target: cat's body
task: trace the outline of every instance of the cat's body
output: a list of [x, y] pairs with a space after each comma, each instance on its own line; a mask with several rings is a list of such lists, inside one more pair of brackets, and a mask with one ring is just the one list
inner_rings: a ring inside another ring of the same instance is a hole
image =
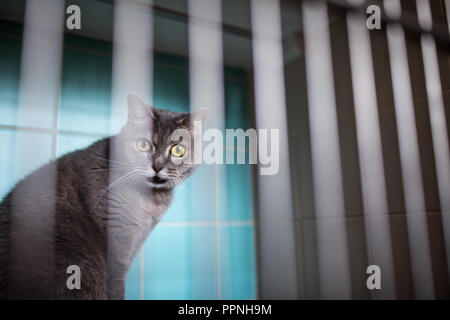
[[[165, 143], [151, 151], [134, 154], [128, 144], [136, 138], [150, 134], [148, 128], [139, 128], [140, 124], [129, 124], [119, 135], [98, 141], [89, 147], [66, 155], [37, 170], [16, 185], [0, 205], [0, 299], [124, 299], [125, 277], [133, 259], [137, 254], [142, 244], [169, 206], [173, 197], [173, 186], [193, 172], [194, 167], [187, 165], [183, 167], [161, 162], [158, 169], [157, 164], [167, 148]], [[171, 127], [168, 121], [187, 115], [162, 112], [154, 118], [150, 136], [169, 141], [170, 133], [177, 125]], [[70, 265], [77, 265], [81, 271], [81, 289], [69, 289], [66, 282], [70, 275], [66, 271]], [[117, 149], [118, 156], [111, 159], [112, 147]], [[158, 175], [158, 171], [138, 169], [148, 166], [160, 171], [162, 175]], [[139, 142], [139, 147], [148, 146]]]
[[[109, 196], [105, 195], [97, 204], [95, 210], [89, 212], [99, 198], [99, 191], [106, 189], [109, 182], [109, 170], [100, 170], [109, 168], [109, 163], [101, 158], [108, 159], [110, 138], [98, 142], [86, 149], [69, 154], [39, 169], [18, 184], [6, 198], [0, 207], [0, 255], [2, 264], [16, 253], [8, 251], [11, 244], [8, 236], [17, 223], [22, 223], [17, 228], [20, 233], [13, 238], [26, 237], [35, 228], [39, 228], [39, 234], [53, 236], [54, 241], [49, 241], [43, 252], [39, 253], [40, 259], [53, 259], [57, 264], [37, 264], [34, 258], [31, 264], [22, 263], [25, 270], [16, 270], [17, 276], [8, 279], [9, 266], [4, 265], [0, 268], [1, 292], [5, 293], [6, 286], [9, 298], [42, 298], [46, 299], [83, 298], [90, 299], [123, 298], [123, 287], [115, 288], [114, 293], [108, 294], [107, 282], [113, 282], [115, 287], [121, 283], [114, 279], [123, 279], [138, 249], [156, 221], [154, 217], [159, 215], [169, 206], [173, 193], [171, 189], [160, 191], [158, 197], [149, 196], [145, 201], [158, 203], [153, 211], [151, 202], [145, 209], [136, 204], [128, 217], [123, 206], [118, 209], [122, 231], [122, 237], [132, 239], [123, 244], [121, 251], [126, 255], [109, 262], [117, 266], [108, 268], [108, 229], [109, 218], [115, 214], [109, 206]], [[66, 284], [67, 277], [66, 268], [71, 265], [78, 265], [82, 273], [82, 290], [68, 290]], [[24, 225], [22, 221], [14, 223], [14, 216], [23, 214], [22, 210], [33, 211], [40, 218], [38, 227], [34, 221]], [[42, 181], [55, 172], [57, 177], [57, 195], [49, 194], [47, 190], [42, 190]], [[42, 282], [47, 275], [53, 276], [44, 286]], [[20, 204], [19, 208], [12, 206], [15, 198]], [[27, 246], [33, 249], [33, 244], [29, 239]], [[108, 269], [115, 270], [115, 274], [109, 274]], [[49, 209], [48, 203], [54, 203], [54, 207]], [[50, 221], [41, 221], [46, 218]], [[38, 283], [33, 283], [34, 278]]]

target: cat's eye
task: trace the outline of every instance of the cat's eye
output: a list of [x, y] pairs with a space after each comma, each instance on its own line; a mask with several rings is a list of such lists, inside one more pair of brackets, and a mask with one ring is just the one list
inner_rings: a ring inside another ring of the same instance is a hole
[[136, 142], [136, 146], [138, 150], [138, 151], [143, 152], [149, 152], [151, 147], [149, 141], [145, 139], [141, 139]]
[[174, 145], [171, 149], [171, 154], [175, 157], [182, 157], [185, 153], [185, 149], [182, 145], [178, 144], [176, 145]]

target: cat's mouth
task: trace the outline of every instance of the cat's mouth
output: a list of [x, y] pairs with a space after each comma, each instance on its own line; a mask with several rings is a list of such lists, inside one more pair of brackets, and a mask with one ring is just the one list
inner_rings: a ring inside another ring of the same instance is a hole
[[154, 175], [156, 176], [150, 177], [149, 176], [148, 181], [152, 183], [152, 184], [159, 185], [165, 184], [168, 180], [169, 179], [162, 178], [158, 176]]

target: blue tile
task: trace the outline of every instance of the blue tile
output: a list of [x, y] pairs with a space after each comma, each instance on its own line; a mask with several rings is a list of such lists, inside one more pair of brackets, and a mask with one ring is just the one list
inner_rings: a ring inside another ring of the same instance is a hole
[[85, 148], [90, 145], [96, 141], [101, 139], [100, 137], [84, 136], [68, 134], [58, 134], [57, 139], [57, 147], [56, 151], [58, 157], [64, 154], [77, 150]]
[[191, 199], [191, 192], [192, 184], [190, 178], [185, 181], [183, 185], [180, 185], [175, 188], [174, 197], [173, 201], [169, 208], [166, 212], [162, 220], [163, 222], [184, 221], [188, 221], [192, 220]]
[[227, 182], [227, 210], [220, 217], [222, 221], [247, 221], [253, 219], [253, 191], [251, 165], [245, 164], [234, 164], [226, 166]]
[[111, 56], [99, 53], [93, 53], [88, 51], [69, 49], [64, 50], [62, 77], [62, 84], [59, 97], [59, 119], [58, 128], [63, 130], [104, 135], [108, 135], [110, 131], [111, 91]]
[[217, 218], [217, 214], [221, 215], [221, 212], [226, 210], [226, 192], [225, 187], [226, 177], [225, 166], [221, 165], [216, 165], [218, 166], [202, 164], [194, 174], [192, 178], [192, 187], [191, 211], [192, 209], [191, 218], [192, 221], [203, 221], [214, 222]]
[[135, 258], [132, 265], [129, 270], [126, 279], [126, 285], [125, 298], [128, 300], [141, 300], [141, 252]]
[[153, 97], [153, 103], [155, 107], [162, 109], [167, 109], [178, 112], [189, 112], [189, 77], [187, 71], [181, 67], [172, 66], [164, 64], [160, 66], [157, 61], [155, 64], [153, 84], [154, 88]]
[[256, 299], [256, 280], [254, 242], [254, 226], [223, 226], [220, 228], [221, 282], [221, 295], [222, 299]]
[[158, 225], [146, 242], [144, 248], [144, 299], [217, 299], [217, 263], [216, 240], [216, 228], [207, 226], [172, 226]]
[[1, 38], [0, 43], [0, 115], [1, 113], [0, 124], [5, 125], [16, 125], [16, 115], [18, 99], [20, 72], [21, 41], [18, 39]]
[[0, 198], [3, 198], [17, 182], [36, 169], [46, 163], [50, 161], [52, 150], [52, 134], [27, 132], [4, 130], [0, 130], [0, 177]]
[[18, 111], [21, 71], [22, 45], [21, 32], [22, 26], [9, 22], [1, 21], [2, 34], [0, 38], [0, 124], [7, 125], [31, 127], [51, 129], [53, 125], [53, 112], [55, 101], [55, 93], [56, 83], [51, 83], [52, 94], [46, 95], [41, 89], [31, 94], [29, 92], [23, 96], [21, 101], [22, 107]]
[[191, 275], [192, 281], [192, 299], [218, 299], [218, 269], [217, 234], [217, 230], [216, 226], [203, 227], [197, 226], [191, 228], [191, 242], [188, 246], [192, 261], [192, 271]]
[[226, 128], [233, 129], [240, 128], [245, 131], [249, 126], [249, 106], [247, 97], [248, 95], [248, 89], [246, 83], [242, 81], [226, 78], [225, 81], [225, 102], [226, 118], [225, 116], [226, 124]]

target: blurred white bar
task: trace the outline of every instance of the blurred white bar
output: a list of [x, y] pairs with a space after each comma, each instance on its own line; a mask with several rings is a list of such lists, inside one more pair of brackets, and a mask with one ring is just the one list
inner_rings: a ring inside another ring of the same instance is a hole
[[209, 109], [208, 119], [205, 127], [222, 129], [225, 127], [224, 120], [224, 98], [223, 75], [223, 56], [222, 35], [221, 20], [222, 22], [221, 0], [189, 0], [188, 4], [189, 16], [189, 53], [190, 81], [191, 109], [205, 108]]
[[303, 21], [305, 45], [305, 54], [308, 96], [312, 157], [316, 214], [318, 246], [320, 292], [321, 297], [327, 299], [351, 299], [351, 288], [346, 233], [342, 178], [339, 145], [339, 138], [334, 89], [331, 50], [329, 32], [329, 24], [326, 4], [321, 1], [303, 1]]
[[[61, 70], [62, 40], [64, 17], [65, 10], [63, 1], [56, 0], [30, 1], [26, 5], [22, 51], [21, 70], [17, 122], [17, 126], [22, 126], [57, 129], [53, 127], [55, 122], [58, 84]], [[14, 266], [14, 270], [24, 270], [20, 274], [11, 272], [9, 276], [11, 283], [17, 281], [18, 287], [26, 288], [30, 286], [26, 291], [39, 293], [32, 286], [36, 284], [33, 278], [38, 278], [43, 273], [50, 273], [53, 266], [53, 261], [49, 261], [47, 251], [53, 247], [54, 205], [54, 199], [56, 179], [56, 166], [50, 166], [40, 177], [39, 186], [35, 183], [23, 183], [19, 194], [14, 194], [12, 200], [11, 231], [16, 229], [17, 233], [11, 232], [11, 251], [10, 264]], [[19, 168], [24, 168], [27, 160], [34, 155], [29, 154], [29, 144], [35, 142], [28, 140], [27, 135], [16, 134], [15, 149]], [[29, 205], [39, 203], [40, 215], [30, 214]], [[46, 192], [47, 201], [42, 202], [42, 189]], [[51, 139], [51, 137], [43, 135], [42, 139]], [[42, 283], [43, 287], [51, 284]], [[13, 293], [15, 288], [10, 288]], [[13, 236], [19, 234], [18, 238]]]
[[298, 290], [297, 258], [295, 238], [295, 226], [292, 207], [289, 160], [287, 125], [284, 80], [280, 5], [278, 0], [251, 0], [251, 9], [254, 75], [256, 124], [258, 129], [279, 129], [279, 171], [274, 175], [258, 175], [258, 238], [259, 262], [258, 269], [259, 299], [298, 299], [300, 294]]
[[[221, 0], [188, 0], [189, 25], [188, 29], [189, 41], [190, 109], [194, 111], [199, 108], [206, 108], [210, 111], [204, 129], [212, 128], [219, 129], [224, 136], [225, 121], [224, 98], [222, 27], [222, 19]], [[224, 219], [227, 212], [226, 201], [226, 175], [225, 166], [218, 164], [203, 164], [193, 178], [196, 184], [203, 187], [192, 189], [191, 200], [192, 211], [198, 214], [204, 213], [208, 214], [207, 219], [216, 222], [216, 261], [205, 260], [196, 261], [206, 256], [200, 251], [202, 247], [198, 242], [198, 238], [194, 236], [192, 246], [193, 254], [196, 258], [192, 265], [194, 279], [199, 279], [199, 283], [195, 285], [195, 296], [203, 296], [203, 286], [201, 282], [214, 274], [216, 279], [216, 297], [221, 300], [221, 265], [221, 247], [226, 248], [226, 244], [221, 245], [219, 220]]]
[[127, 110], [126, 98], [128, 94], [133, 93], [137, 95], [144, 101], [151, 104], [153, 99], [153, 23], [151, 7], [153, 1], [149, 0], [116, 0], [114, 8], [114, 31], [113, 64], [111, 126], [111, 134], [117, 133], [127, 121]]
[[[412, 92], [404, 32], [400, 25], [387, 25], [387, 33], [392, 80], [397, 124], [405, 201], [407, 225], [415, 295], [419, 299], [434, 299], [434, 286], [426, 216], [424, 195], [415, 118]], [[398, 16], [401, 9], [399, 0], [386, 0], [385, 8], [392, 16]]]
[[[112, 87], [112, 105], [110, 119], [110, 134], [117, 134], [127, 121], [128, 116], [127, 95], [131, 93], [138, 95], [144, 102], [152, 104], [153, 98], [153, 37], [152, 0], [115, 0], [114, 5], [113, 54]], [[111, 249], [119, 246], [112, 245], [117, 238], [115, 234], [117, 228], [110, 228], [108, 232], [109, 256], [115, 256]], [[145, 267], [141, 248], [140, 258], [141, 284], [140, 293], [142, 300], [144, 297], [144, 271]], [[119, 149], [113, 143], [110, 147], [110, 159], [117, 159]], [[119, 173], [113, 169], [110, 173], [109, 179], [111, 184], [120, 178]], [[110, 294], [115, 290], [120, 290], [121, 286], [110, 282], [109, 286]], [[114, 188], [108, 191], [112, 194], [123, 192], [118, 188]], [[109, 198], [128, 197], [122, 194], [113, 196]], [[111, 204], [110, 211], [114, 210], [114, 204]], [[121, 239], [117, 241], [123, 242], [130, 239]], [[132, 257], [120, 257], [125, 260]]]
[[25, 18], [22, 53], [19, 100], [19, 109], [17, 119], [17, 126], [33, 127], [53, 129], [53, 116], [54, 111], [61, 66], [62, 46], [62, 35], [64, 23], [64, 6], [57, 0], [31, 1], [27, 1]]
[[396, 0], [384, 0], [383, 3], [385, 11], [385, 12], [390, 18], [395, 19], [400, 19], [402, 13], [400, 1]]
[[430, 8], [429, 0], [416, 0], [416, 4], [418, 16], [418, 21], [421, 28], [427, 31], [431, 31], [433, 25], [431, 7]]
[[395, 299], [396, 295], [390, 230], [382, 151], [377, 102], [369, 32], [366, 26], [366, 17], [359, 14], [348, 13], [347, 22], [353, 87], [358, 145], [364, 206], [369, 265], [378, 265], [382, 271], [382, 285], [380, 290], [373, 290], [374, 298], [387, 299]]
[[[434, 42], [433, 36], [428, 34], [421, 37], [421, 43], [424, 62], [425, 77], [429, 109], [432, 135], [440, 199], [447, 261], [448, 273], [450, 276], [450, 156], [449, 145], [443, 98], [435, 40]], [[416, 0], [419, 22], [422, 27], [432, 25], [430, 4], [428, 0]]]

